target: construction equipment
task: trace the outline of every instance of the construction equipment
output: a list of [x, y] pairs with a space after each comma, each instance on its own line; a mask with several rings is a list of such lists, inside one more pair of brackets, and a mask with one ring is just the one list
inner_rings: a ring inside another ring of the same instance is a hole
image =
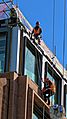
[[56, 104], [50, 107], [50, 115], [51, 119], [64, 119], [65, 117], [65, 110], [63, 106], [61, 105]]

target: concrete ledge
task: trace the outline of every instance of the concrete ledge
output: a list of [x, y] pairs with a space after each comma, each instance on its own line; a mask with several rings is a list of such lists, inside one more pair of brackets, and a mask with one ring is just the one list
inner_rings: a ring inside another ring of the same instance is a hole
[[14, 72], [8, 72], [4, 73], [0, 73], [0, 78], [13, 79], [15, 80], [18, 76], [18, 74]]

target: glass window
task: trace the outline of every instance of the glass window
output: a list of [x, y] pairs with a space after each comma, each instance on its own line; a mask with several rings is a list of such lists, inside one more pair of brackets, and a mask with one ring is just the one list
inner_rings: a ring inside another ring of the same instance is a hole
[[34, 104], [33, 115], [33, 119], [43, 119], [43, 108], [38, 105], [36, 103]]
[[0, 35], [0, 72], [4, 72], [5, 60], [5, 55], [6, 43], [6, 35]]
[[38, 102], [34, 102], [34, 106], [32, 119], [49, 119], [49, 112], [45, 109], [47, 108], [43, 108], [42, 106], [39, 106], [41, 105], [36, 103]]
[[38, 118], [33, 112], [33, 118], [31, 119], [38, 119]]
[[38, 49], [34, 49], [36, 48], [28, 41], [28, 38], [26, 43], [25, 50], [25, 60], [24, 73], [25, 75], [29, 75], [27, 76], [34, 81], [39, 87], [40, 89], [41, 87], [41, 82], [42, 68], [42, 58], [41, 54], [36, 50]]
[[25, 74], [29, 76], [34, 82], [35, 80], [35, 57], [31, 51], [26, 47], [25, 60]]
[[47, 78], [48, 78], [55, 83], [55, 79], [51, 76], [49, 72], [47, 72]]

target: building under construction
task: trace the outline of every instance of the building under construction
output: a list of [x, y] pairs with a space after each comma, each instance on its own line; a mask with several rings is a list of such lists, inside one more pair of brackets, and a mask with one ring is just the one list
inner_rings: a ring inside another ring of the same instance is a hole
[[[4, 1], [0, 3], [0, 119], [66, 119], [67, 115], [67, 72], [60, 63], [56, 57], [49, 49], [43, 41], [44, 40], [41, 40], [41, 44], [33, 43], [30, 37], [31, 32], [33, 28], [25, 18], [17, 6], [16, 6], [10, 1], [4, 2]], [[13, 18], [13, 11], [15, 15]]]

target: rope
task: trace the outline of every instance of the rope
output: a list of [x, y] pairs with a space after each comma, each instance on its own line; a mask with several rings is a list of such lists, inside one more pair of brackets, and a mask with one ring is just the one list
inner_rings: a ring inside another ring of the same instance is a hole
[[54, 49], [55, 37], [54, 38], [55, 34], [55, 0], [53, 0], [53, 52], [54, 54]]
[[16, 0], [16, 5], [18, 8], [18, 0]]
[[39, 79], [41, 83], [41, 61], [39, 53], [38, 53], [39, 65], [38, 70], [39, 68]]
[[37, 53], [36, 49], [35, 49], [36, 61], [37, 68], [38, 74], [38, 80], [40, 80], [40, 73], [38, 64]]
[[63, 40], [63, 77], [64, 75], [64, 64], [65, 56], [64, 58], [65, 54], [65, 36], [66, 34], [65, 29], [66, 17], [66, 0], [64, 0], [64, 27]]
[[38, 73], [38, 86], [40, 83], [44, 83], [41, 76], [41, 62], [40, 57], [38, 52], [38, 56], [37, 57], [37, 52], [35, 48], [35, 50], [36, 62], [37, 69]]
[[[55, 36], [54, 38], [55, 34], [55, 0], [53, 0], [53, 54], [55, 55], [54, 42], [55, 44]], [[54, 73], [53, 68], [53, 63], [52, 66], [52, 80], [53, 82], [53, 77]], [[53, 56], [52, 60], [54, 63], [54, 57], [56, 56]], [[50, 90], [50, 94], [51, 96], [51, 92]]]

